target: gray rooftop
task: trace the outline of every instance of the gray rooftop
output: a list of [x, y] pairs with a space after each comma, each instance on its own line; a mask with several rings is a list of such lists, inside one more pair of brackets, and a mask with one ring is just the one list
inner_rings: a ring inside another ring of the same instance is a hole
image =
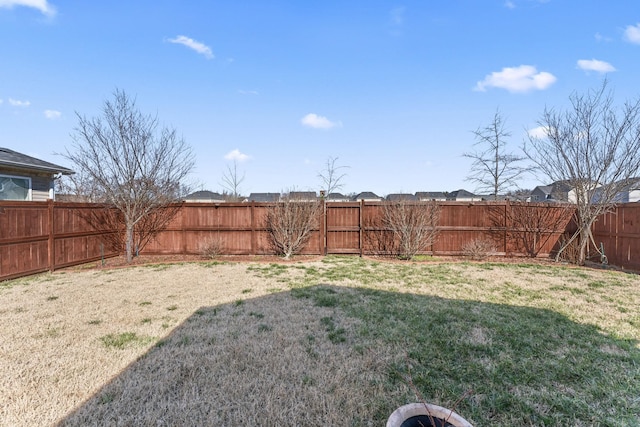
[[0, 166], [3, 166], [34, 171], [52, 173], [50, 174], [60, 173], [64, 175], [70, 175], [75, 173], [73, 170], [48, 162], [5, 148], [0, 147]]

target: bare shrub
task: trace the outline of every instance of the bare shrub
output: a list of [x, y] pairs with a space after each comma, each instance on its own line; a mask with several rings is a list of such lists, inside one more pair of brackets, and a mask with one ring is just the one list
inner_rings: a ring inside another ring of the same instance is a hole
[[490, 240], [485, 238], [477, 238], [464, 244], [462, 249], [463, 255], [469, 257], [474, 260], [480, 260], [485, 259], [492, 254], [496, 252], [496, 248], [494, 243]]
[[321, 204], [316, 200], [301, 199], [287, 194], [281, 197], [280, 201], [270, 206], [267, 211], [266, 216], [267, 229], [272, 249], [278, 254], [287, 259], [301, 251], [309, 240], [313, 231], [317, 229], [319, 225], [319, 218], [321, 210]]
[[559, 241], [559, 245], [562, 250], [557, 253], [556, 261], [565, 262], [572, 264], [578, 264], [580, 257], [580, 246], [578, 240], [571, 240], [571, 238], [566, 235], [562, 235]]
[[200, 245], [199, 248], [199, 252], [202, 257], [209, 259], [214, 259], [223, 254], [224, 252], [224, 244], [222, 238], [219, 236], [216, 236], [205, 239]]
[[363, 239], [367, 248], [367, 252], [377, 256], [381, 256], [395, 254], [397, 253], [397, 245], [394, 238], [394, 234], [390, 231], [382, 224], [383, 218], [375, 216], [374, 217], [366, 216], [363, 220], [363, 226], [365, 231], [363, 234]]
[[504, 205], [492, 207], [489, 213], [493, 227], [505, 227], [508, 241], [518, 253], [522, 253], [534, 259], [547, 245], [553, 239], [565, 232], [568, 224], [575, 212], [575, 205], [568, 203], [539, 203], [521, 202], [515, 201]]
[[400, 201], [388, 202], [383, 205], [383, 217], [382, 221], [386, 228], [393, 233], [396, 252], [397, 256], [402, 259], [411, 259], [417, 254], [424, 251], [435, 242], [438, 232], [437, 225], [439, 220], [440, 208], [438, 204], [434, 201], [422, 202], [416, 202], [401, 200]]

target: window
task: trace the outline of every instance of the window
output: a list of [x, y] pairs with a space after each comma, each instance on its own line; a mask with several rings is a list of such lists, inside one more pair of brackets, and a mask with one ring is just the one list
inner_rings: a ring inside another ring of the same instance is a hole
[[23, 177], [0, 175], [0, 200], [31, 200], [31, 179], [27, 177]]

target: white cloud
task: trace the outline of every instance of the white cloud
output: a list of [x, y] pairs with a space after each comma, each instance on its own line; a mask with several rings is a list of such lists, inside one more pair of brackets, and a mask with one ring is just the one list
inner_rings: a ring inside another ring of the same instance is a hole
[[609, 42], [613, 41], [611, 37], [605, 36], [599, 33], [595, 33], [594, 37], [597, 42]]
[[225, 155], [224, 158], [227, 160], [232, 160], [241, 162], [245, 161], [249, 159], [249, 156], [243, 153], [241, 153], [238, 149], [234, 149]]
[[633, 26], [631, 25], [627, 26], [624, 32], [624, 36], [625, 40], [635, 44], [640, 44], [640, 23], [636, 24], [638, 25]]
[[175, 38], [167, 40], [171, 43], [181, 44], [195, 51], [200, 54], [204, 55], [208, 59], [213, 59], [214, 57], [213, 53], [210, 47], [202, 43], [185, 36], [180, 35]]
[[56, 14], [56, 9], [46, 0], [0, 0], [0, 8], [6, 8], [10, 9], [16, 6], [30, 7], [38, 10], [45, 15], [51, 17]]
[[617, 70], [610, 63], [603, 61], [593, 59], [591, 60], [578, 60], [577, 63], [578, 68], [587, 71], [595, 71], [599, 73], [604, 73], [613, 72]]
[[14, 100], [16, 99], [9, 98], [8, 102], [9, 102], [10, 105], [18, 107], [26, 107], [30, 106], [30, 102], [28, 101]]
[[533, 90], [543, 90], [548, 88], [557, 80], [555, 76], [547, 72], [538, 72], [536, 67], [528, 65], [523, 65], [516, 67], [506, 67], [498, 72], [493, 72], [485, 77], [484, 80], [477, 82], [474, 90], [483, 92], [492, 87], [504, 89], [512, 93], [524, 93]]
[[59, 119], [62, 115], [63, 114], [59, 111], [53, 110], [46, 110], [44, 111], [44, 115], [47, 119], [56, 120], [54, 119]]
[[528, 130], [528, 135], [533, 138], [546, 138], [548, 134], [548, 130], [549, 128], [545, 126], [539, 126], [535, 128], [533, 128]]
[[390, 15], [392, 25], [397, 26], [402, 26], [404, 22], [405, 7], [396, 7], [391, 10]]
[[341, 126], [341, 122], [332, 122], [327, 118], [313, 113], [309, 113], [301, 119], [301, 123], [305, 126], [317, 129], [329, 129]]
[[254, 90], [238, 90], [238, 93], [242, 95], [259, 95], [259, 92]]
[[515, 3], [512, 1], [506, 1], [504, 4], [505, 7], [509, 9], [515, 9], [516, 7]]

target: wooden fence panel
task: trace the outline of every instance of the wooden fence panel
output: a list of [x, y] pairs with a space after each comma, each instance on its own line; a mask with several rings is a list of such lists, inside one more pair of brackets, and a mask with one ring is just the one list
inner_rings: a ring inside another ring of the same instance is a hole
[[41, 202], [16, 202], [2, 201], [0, 205], [0, 280], [23, 276], [35, 273], [87, 262], [110, 256], [116, 255], [113, 250], [105, 247], [103, 236], [112, 234], [112, 230], [97, 230], [85, 221], [87, 214], [92, 211], [103, 211], [103, 206], [92, 204]]
[[46, 203], [20, 202], [1, 202], [0, 207], [0, 280], [45, 271], [49, 268], [48, 252], [50, 228], [48, 207]]
[[613, 212], [604, 215], [594, 224], [593, 231], [595, 243], [598, 245], [602, 244], [606, 256], [610, 264], [638, 271], [640, 271], [640, 203], [629, 203], [618, 205]]
[[361, 245], [360, 238], [361, 232], [360, 228], [361, 216], [361, 203], [353, 202], [336, 202], [334, 203], [326, 203], [326, 252], [330, 254], [359, 254], [361, 250]]

